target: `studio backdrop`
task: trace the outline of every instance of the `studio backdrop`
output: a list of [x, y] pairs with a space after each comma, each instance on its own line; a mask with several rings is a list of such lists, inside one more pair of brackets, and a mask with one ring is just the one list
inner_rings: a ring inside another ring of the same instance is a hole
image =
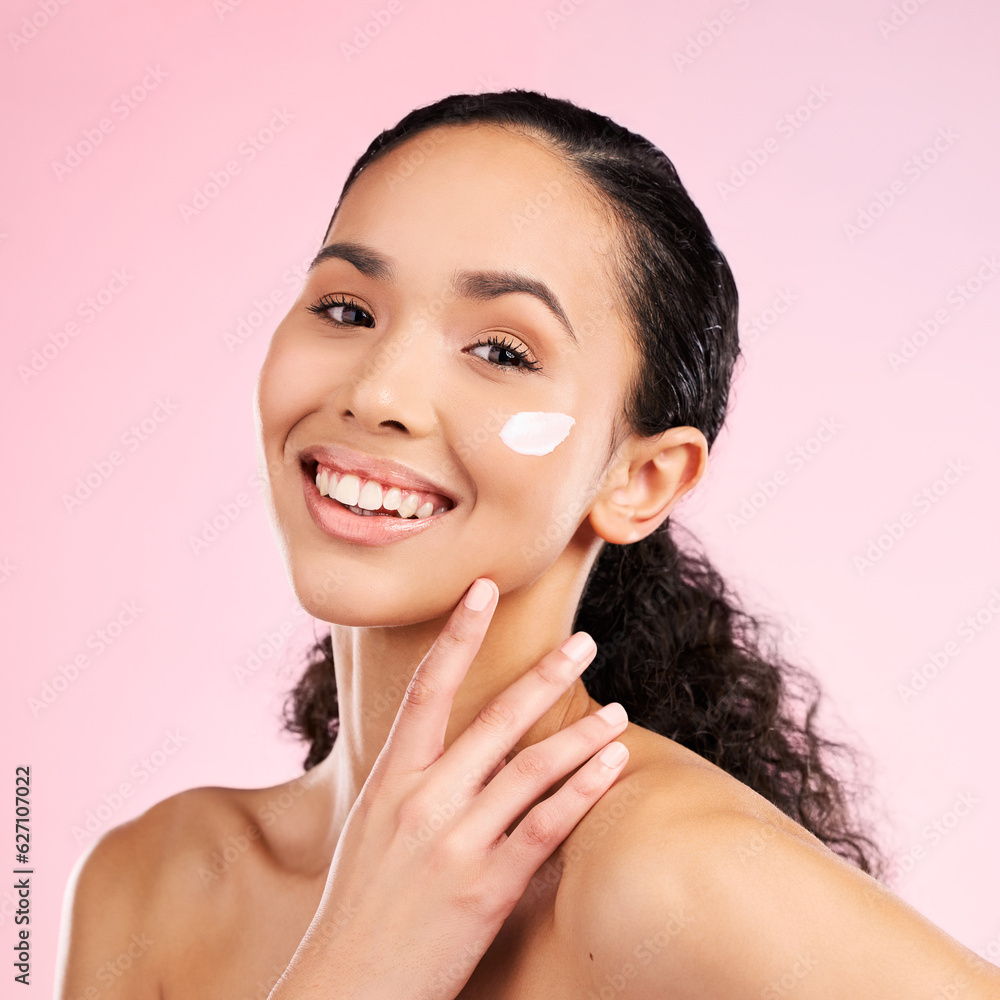
[[[999, 10], [984, 0], [855, 0], [820, 6], [784, 0], [701, 0], [676, 4], [588, 0], [291, 2], [203, 0], [137, 5], [104, 0], [13, 0], [0, 14], [4, 155], [0, 228], [3, 479], [0, 598], [5, 648], [3, 718], [8, 830], [15, 819], [15, 769], [30, 768], [30, 849], [3, 862], [29, 871], [32, 983], [38, 996], [51, 994], [63, 889], [77, 858], [105, 831], [190, 786], [267, 787], [300, 774], [305, 748], [280, 731], [281, 702], [302, 669], [301, 653], [323, 629], [298, 608], [267, 518], [255, 456], [252, 391], [272, 331], [294, 300], [351, 165], [375, 135], [414, 108], [449, 94], [530, 88], [589, 107], [650, 138], [670, 156], [733, 267], [740, 293], [742, 350], [726, 425], [711, 453], [708, 475], [676, 511], [752, 612], [769, 616], [782, 653], [821, 681], [823, 731], [858, 748], [872, 794], [866, 809], [893, 861], [892, 888], [951, 935], [996, 962], [1000, 953], [1000, 781], [995, 770], [1000, 651], [1000, 548], [996, 526], [1000, 283], [1000, 201], [996, 196]], [[12, 945], [20, 900], [12, 874], [0, 890], [0, 942]]]

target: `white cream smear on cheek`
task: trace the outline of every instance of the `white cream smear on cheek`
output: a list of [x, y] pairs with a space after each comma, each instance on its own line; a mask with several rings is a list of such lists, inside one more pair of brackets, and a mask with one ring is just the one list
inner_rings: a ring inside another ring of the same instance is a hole
[[525, 455], [544, 455], [549, 453], [567, 437], [575, 419], [564, 413], [533, 411], [522, 411], [511, 416], [500, 430], [499, 435], [502, 441], [515, 452]]

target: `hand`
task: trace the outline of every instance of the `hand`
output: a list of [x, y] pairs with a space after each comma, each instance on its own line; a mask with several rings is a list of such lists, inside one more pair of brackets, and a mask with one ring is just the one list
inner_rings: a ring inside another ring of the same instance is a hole
[[[496, 585], [482, 577], [473, 584], [414, 673], [385, 744], [344, 825], [316, 916], [269, 1000], [339, 997], [420, 1000], [454, 1000], [529, 884], [532, 876], [619, 775], [627, 757], [610, 767], [597, 754], [626, 727], [627, 720], [610, 724], [594, 713], [517, 754], [506, 767], [503, 760], [513, 746], [583, 672], [597, 650], [587, 633], [575, 634], [492, 700], [444, 752], [444, 739], [454, 697], [482, 643], [498, 598]], [[509, 836], [505, 833], [517, 817], [578, 766], [580, 770], [557, 791], [531, 808]]]

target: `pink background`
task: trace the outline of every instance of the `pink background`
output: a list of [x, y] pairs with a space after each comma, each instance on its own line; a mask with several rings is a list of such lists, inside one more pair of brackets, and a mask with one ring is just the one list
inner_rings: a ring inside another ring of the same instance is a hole
[[[490, 4], [398, 2], [363, 50], [344, 52], [383, 0], [337, 4], [186, 1], [152, 7], [101, 0], [66, 5], [44, 24], [41, 0], [5, 4], [0, 89], [5, 97], [0, 267], [12, 282], [3, 303], [0, 377], [5, 475], [0, 602], [7, 635], [4, 774], [28, 762], [33, 778], [33, 982], [50, 993], [62, 892], [72, 865], [93, 837], [78, 831], [100, 810], [102, 830], [191, 785], [266, 786], [295, 776], [305, 748], [280, 735], [276, 715], [312, 629], [292, 595], [253, 477], [252, 388], [271, 330], [297, 293], [295, 271], [316, 251], [348, 168], [376, 134], [413, 108], [452, 93], [525, 86], [580, 102], [646, 135], [669, 153], [732, 263], [741, 293], [745, 356], [708, 477], [679, 513], [750, 607], [778, 620], [789, 657], [816, 672], [828, 693], [827, 728], [868, 754], [878, 830], [899, 861], [895, 890], [954, 937], [998, 962], [1000, 953], [1000, 787], [995, 774], [1000, 592], [995, 514], [999, 282], [993, 266], [959, 292], [1000, 245], [996, 191], [999, 11], [990, 3], [847, 2], [821, 8], [785, 0], [659, 4], [529, 0]], [[117, 449], [123, 460], [72, 513], [62, 498]], [[89, 664], [40, 711], [29, 705], [81, 653]], [[112, 645], [98, 652], [93, 637], [133, 601], [139, 610]], [[181, 212], [233, 160], [241, 169], [190, 219]], [[102, 142], [67, 171], [53, 166], [107, 118]], [[906, 528], [863, 573], [855, 562], [893, 521]], [[905, 699], [899, 688], [949, 642], [954, 653]], [[119, 270], [126, 279], [89, 320], [81, 312]], [[0, 941], [12, 938], [11, 891], [0, 889]], [[278, 111], [285, 120], [251, 159], [245, 150]], [[217, 514], [224, 530], [197, 554], [191, 542]], [[270, 658], [241, 681], [235, 670], [260, 646]], [[895, 371], [889, 359], [907, 340], [920, 349]], [[878, 217], [853, 235], [846, 229], [871, 202]], [[279, 306], [261, 323], [254, 304], [273, 296]], [[963, 634], [963, 620], [981, 613], [978, 630]], [[21, 377], [38, 350], [42, 371]], [[74, 319], [78, 335], [52, 347]]]

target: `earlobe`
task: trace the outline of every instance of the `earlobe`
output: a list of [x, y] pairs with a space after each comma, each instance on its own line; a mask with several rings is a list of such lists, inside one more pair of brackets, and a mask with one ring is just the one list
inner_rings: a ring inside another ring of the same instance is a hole
[[590, 511], [589, 518], [594, 531], [606, 541], [615, 544], [628, 544], [650, 534], [665, 520], [682, 496], [694, 488], [707, 467], [708, 445], [703, 433], [695, 427], [684, 426], [671, 428], [659, 435], [648, 438], [636, 438], [626, 450], [630, 457], [624, 458], [609, 473], [604, 487]]
[[639, 538], [635, 520], [634, 508], [614, 503], [608, 498], [600, 498], [592, 507], [588, 517], [595, 534], [607, 542], [614, 544], [626, 544]]

